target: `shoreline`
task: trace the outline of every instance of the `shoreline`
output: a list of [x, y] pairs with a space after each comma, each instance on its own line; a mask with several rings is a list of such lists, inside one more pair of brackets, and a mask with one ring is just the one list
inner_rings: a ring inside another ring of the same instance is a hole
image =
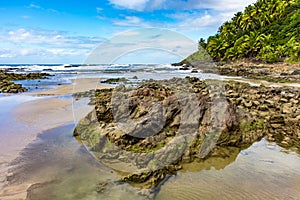
[[71, 94], [79, 92], [88, 91], [97, 88], [107, 88], [112, 86], [109, 86], [98, 83], [100, 79], [90, 78], [72, 79], [73, 84], [67, 85], [59, 85], [54, 89], [38, 92], [31, 92], [5, 96], [0, 97], [4, 101], [11, 102], [12, 106], [6, 109], [2, 108], [3, 116], [6, 116], [6, 121], [2, 122], [5, 123], [10, 122], [12, 125], [3, 124], [0, 129], [2, 141], [2, 144], [0, 149], [3, 153], [0, 162], [0, 199], [26, 199], [26, 191], [28, 186], [8, 185], [7, 177], [11, 176], [10, 170], [15, 164], [11, 165], [11, 164], [29, 144], [36, 140], [38, 135], [66, 124], [75, 123], [87, 114], [93, 107], [87, 104], [87, 100], [83, 99], [74, 102]]
[[228, 64], [227, 63], [216, 65], [220, 74], [222, 75], [243, 77], [251, 79], [260, 80], [277, 83], [300, 83], [300, 64], [275, 63], [269, 64], [271, 63], [256, 62], [245, 60], [236, 61]]
[[[77, 122], [86, 115], [93, 106], [83, 106], [88, 104], [88, 99], [82, 99], [78, 101], [73, 99], [70, 95], [74, 93], [84, 93], [90, 90], [100, 89], [108, 89], [113, 87], [109, 85], [98, 84], [101, 79], [95, 78], [72, 79], [73, 84], [67, 85], [58, 85], [55, 89], [39, 92], [24, 93], [14, 97], [16, 98], [21, 97], [33, 97], [38, 99], [30, 100], [27, 102], [21, 103], [8, 111], [12, 114], [13, 119], [24, 127], [29, 127], [28, 134], [31, 130], [31, 136], [27, 136], [27, 145], [36, 139], [38, 135], [44, 132], [74, 121], [74, 115]], [[13, 188], [6, 188], [5, 184], [6, 182], [2, 175], [6, 172], [5, 176], [12, 176], [8, 173], [9, 168], [2, 167], [1, 171], [0, 184], [0, 190], [7, 192], [14, 190]], [[27, 190], [30, 185], [24, 186], [21, 189], [17, 187], [15, 188], [17, 192], [14, 197], [23, 198]], [[9, 163], [5, 161], [1, 163], [1, 165]], [[22, 145], [18, 144], [19, 149]], [[18, 150], [19, 154], [22, 150]], [[7, 199], [11, 199], [10, 195]], [[239, 81], [235, 80], [233, 81], [237, 82]], [[0, 192], [0, 197], [2, 198], [1, 194]], [[23, 149], [27, 146], [25, 145]]]

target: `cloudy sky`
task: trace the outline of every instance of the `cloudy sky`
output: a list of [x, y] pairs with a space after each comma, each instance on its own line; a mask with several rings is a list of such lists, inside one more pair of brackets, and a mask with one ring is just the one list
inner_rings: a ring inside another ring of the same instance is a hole
[[206, 38], [210, 35], [215, 34], [221, 24], [232, 17], [238, 11], [243, 11], [246, 6], [256, 1], [252, 0], [88, 0], [84, 1], [74, 0], [35, 0], [31, 1], [23, 0], [0, 0], [0, 63], [82, 63], [92, 51], [102, 43], [125, 31], [146, 28], [161, 28], [170, 30], [187, 37], [196, 42], [202, 37]]

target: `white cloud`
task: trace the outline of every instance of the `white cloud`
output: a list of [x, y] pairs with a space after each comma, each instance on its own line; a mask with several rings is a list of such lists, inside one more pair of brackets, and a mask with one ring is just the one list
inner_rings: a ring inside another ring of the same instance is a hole
[[164, 10], [173, 10], [171, 15], [169, 11], [165, 16], [175, 21], [168, 23], [167, 19], [165, 22], [158, 20], [155, 21], [155, 18], [141, 18], [133, 15], [111, 20], [114, 25], [125, 27], [159, 27], [170, 28], [174, 30], [186, 32], [191, 31], [198, 30], [210, 29], [210, 34], [214, 34], [222, 23], [231, 19], [236, 12], [244, 10], [246, 6], [247, 6], [257, 1], [255, 0], [142, 0], [140, 1], [136, 0], [132, 1], [122, 0], [111, 0], [109, 1], [118, 8], [124, 8], [147, 12], [148, 11], [161, 10], [163, 15]]
[[216, 25], [220, 24], [221, 20], [215, 16], [209, 15], [211, 14], [206, 13], [206, 14], [200, 17], [196, 18], [188, 18], [184, 21], [179, 24], [180, 29], [181, 28], [190, 29], [202, 29], [211, 27], [215, 27]]
[[44, 11], [46, 11], [54, 13], [58, 13], [60, 12], [56, 10], [51, 8], [48, 9], [33, 3], [32, 3], [28, 5], [27, 8], [32, 9], [36, 9]]
[[133, 30], [129, 31], [126, 31], [122, 33], [118, 34], [120, 35], [125, 36], [136, 36], [140, 35], [140, 32], [136, 31], [131, 31]]
[[82, 62], [90, 51], [94, 50], [93, 49], [104, 41], [104, 39], [99, 37], [71, 36], [66, 32], [53, 31], [45, 30], [35, 30], [31, 29], [19, 28], [20, 29], [8, 30], [1, 30], [0, 35], [1, 47], [4, 49], [0, 49], [0, 63], [28, 62], [41, 63], [62, 62], [67, 59], [70, 60], [67, 62]]
[[125, 16], [124, 19], [122, 19], [114, 20], [113, 23], [115, 25], [121, 26], [134, 27], [145, 27], [149, 26], [148, 23], [147, 23], [142, 19], [138, 17], [134, 16]]
[[174, 25], [170, 24], [170, 28], [186, 33], [191, 32], [197, 33], [203, 37], [214, 34], [218, 29], [225, 21], [229, 21], [234, 15], [237, 11], [243, 11], [246, 7], [257, 0], [226, 0], [196, 0], [178, 1], [172, 0], [168, 2], [168, 3], [175, 8], [176, 6], [180, 10], [172, 14], [168, 14], [165, 16], [173, 19], [177, 21]]
[[0, 52], [0, 58], [11, 58], [15, 57], [15, 54], [11, 53], [5, 53], [1, 52], [3, 53]]
[[38, 49], [25, 48], [20, 49], [18, 50], [18, 54], [22, 56], [35, 55], [37, 55], [41, 52], [36, 50]]
[[27, 7], [29, 8], [42, 9], [42, 7], [38, 5], [32, 3]]
[[0, 63], [79, 63], [83, 61], [87, 56], [90, 51], [91, 50], [81, 49], [58, 48], [51, 48], [33, 47], [35, 48], [28, 47], [24, 47], [20, 48], [21, 47], [13, 49], [5, 50], [0, 50]]
[[201, 16], [197, 16], [200, 14], [191, 14], [183, 13], [173, 18], [178, 18], [183, 19], [176, 26], [178, 30], [183, 30], [181, 29], [188, 30], [196, 30], [211, 29], [215, 29], [222, 25], [224, 22], [229, 20], [233, 17], [234, 13], [235, 12], [222, 12], [216, 13], [206, 12]]
[[61, 56], [74, 56], [78, 55], [77, 56], [82, 54], [82, 50], [70, 49], [56, 48], [52, 48], [54, 49], [47, 49], [47, 53], [51, 53], [53, 55], [58, 56], [56, 55]]
[[35, 45], [52, 46], [77, 47], [75, 46], [81, 47], [92, 48], [97, 44], [101, 43], [104, 39], [102, 38], [95, 37], [73, 36], [65, 36], [61, 33], [56, 31], [40, 30], [36, 30], [20, 28], [21, 29], [11, 30], [4, 34], [0, 35], [0, 39], [1, 39], [7, 42], [13, 42], [11, 43], [26, 45], [24, 44]]
[[[130, 34], [123, 33], [116, 35], [106, 42], [103, 43], [96, 48], [89, 56], [86, 61], [86, 63], [110, 63], [119, 58], [123, 55], [127, 55], [128, 53], [133, 52], [141, 51], [145, 50], [153, 52], [163, 51], [168, 52], [173, 55], [183, 58], [187, 56], [196, 51], [198, 47], [197, 42], [192, 40], [177, 32], [166, 29], [146, 28], [136, 29]], [[162, 58], [166, 55], [161, 55], [156, 57], [152, 57], [154, 63], [158, 59]], [[137, 57], [131, 61], [137, 63], [141, 58]], [[135, 56], [139, 54], [134, 53]]]
[[205, 0], [203, 1], [199, 1], [199, 3], [195, 5], [197, 5], [197, 7], [202, 8], [206, 8], [213, 9], [219, 11], [231, 11], [235, 12], [239, 11], [243, 11], [245, 7], [251, 4], [256, 2], [258, 0]]
[[11, 54], [0, 54], [0, 58], [11, 58], [15, 56]]
[[20, 28], [20, 29], [8, 31], [7, 35], [1, 36], [3, 37], [8, 41], [15, 43], [21, 43], [40, 44], [56, 44], [54, 45], [62, 44], [67, 41], [66, 40], [66, 39], [60, 35], [58, 34], [60, 33], [52, 32], [39, 31], [31, 30], [27, 30], [23, 28]]
[[255, 0], [109, 0], [109, 2], [119, 8], [126, 9], [130, 9], [140, 11], [159, 10], [163, 9], [178, 10], [185, 10], [206, 9], [211, 9], [219, 11], [232, 11], [236, 12], [241, 11], [247, 6], [257, 1]]
[[142, 11], [146, 6], [149, 0], [109, 0], [110, 3], [118, 7], [123, 8], [135, 10]]

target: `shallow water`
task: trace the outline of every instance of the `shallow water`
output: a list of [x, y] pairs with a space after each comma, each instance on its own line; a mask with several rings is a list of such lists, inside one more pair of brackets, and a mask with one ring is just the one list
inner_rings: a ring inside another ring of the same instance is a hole
[[[179, 171], [176, 176], [172, 176], [159, 187], [154, 193], [150, 191], [142, 191], [127, 184], [118, 182], [120, 175], [112, 170], [104, 166], [100, 163], [79, 143], [72, 136], [74, 125], [70, 124], [41, 134], [36, 141], [27, 147], [15, 162], [17, 164], [13, 171], [13, 175], [9, 179], [11, 184], [30, 183], [34, 184], [28, 190], [27, 199], [92, 199], [156, 199], [160, 200], [165, 199], [282, 199], [299, 199], [300, 195], [300, 158], [298, 154], [291, 152], [280, 147], [273, 143], [269, 143], [265, 139], [240, 152], [237, 148], [230, 149], [233, 155], [225, 158], [213, 158], [209, 159], [204, 162], [183, 165], [183, 170]], [[96, 192], [98, 183], [103, 183], [107, 184], [100, 192]]]
[[21, 95], [8, 95], [0, 97], [0, 113], [1, 111], [0, 120], [0, 150], [1, 152], [0, 157], [0, 161], [12, 156], [12, 154], [17, 154], [24, 146], [22, 145], [28, 137], [29, 131], [30, 128], [23, 124], [17, 121], [13, 115], [10, 111], [15, 107], [23, 103], [28, 102], [33, 100], [42, 99], [41, 97], [36, 97]]
[[[163, 185], [160, 192], [157, 196], [157, 200], [166, 199], [241, 199], [300, 199], [300, 158], [298, 154], [285, 150], [273, 143], [269, 143], [265, 139], [254, 144], [247, 149], [240, 152], [235, 160], [226, 166], [222, 166], [219, 159], [217, 162], [209, 161], [211, 163], [197, 163], [186, 167], [185, 172], [180, 172]], [[211, 169], [203, 169], [203, 164], [207, 167], [211, 164]], [[225, 158], [222, 162], [226, 162]], [[228, 158], [230, 163], [231, 158]]]
[[[134, 199], [142, 199], [146, 198], [138, 194], [139, 191], [127, 184], [121, 184], [116, 181], [121, 177], [111, 170], [102, 165], [79, 143], [72, 137], [74, 126], [75, 125], [71, 124], [48, 131], [38, 136], [37, 140], [23, 150], [20, 157], [14, 161], [15, 168], [11, 171], [13, 175], [8, 178], [11, 185], [18, 185], [28, 183], [32, 183], [28, 190], [27, 199], [41, 199], [45, 200], [62, 199], [66, 200], [71, 199], [81, 200], [92, 199], [123, 199], [127, 198]], [[108, 184], [101, 192], [97, 192], [97, 184], [102, 183]]]

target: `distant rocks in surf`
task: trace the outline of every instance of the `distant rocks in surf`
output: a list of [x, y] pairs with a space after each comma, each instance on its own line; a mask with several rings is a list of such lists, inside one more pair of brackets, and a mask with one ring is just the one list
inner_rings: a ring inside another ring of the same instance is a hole
[[50, 75], [51, 74], [43, 73], [35, 73], [21, 74], [13, 73], [8, 70], [0, 70], [0, 91], [3, 93], [19, 93], [27, 91], [27, 88], [25, 88], [20, 84], [15, 84], [14, 81], [22, 80], [26, 80], [43, 79]]
[[125, 83], [129, 80], [125, 78], [108, 78], [110, 79], [106, 79], [99, 82], [101, 83], [110, 84]]
[[71, 64], [64, 64], [63, 67], [66, 68], [75, 68], [80, 66], [81, 65]]

